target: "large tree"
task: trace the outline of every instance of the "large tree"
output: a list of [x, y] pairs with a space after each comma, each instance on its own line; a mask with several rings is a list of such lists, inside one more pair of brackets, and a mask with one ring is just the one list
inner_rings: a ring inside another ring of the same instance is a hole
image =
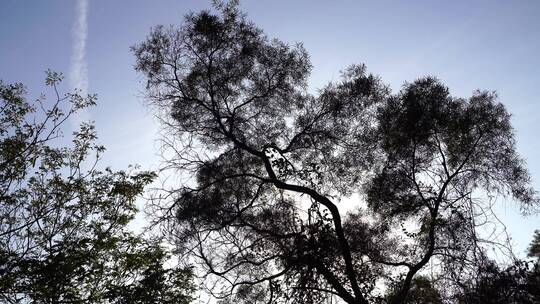
[[78, 131], [74, 133], [71, 147], [62, 146], [62, 125], [77, 112], [95, 103], [95, 95], [82, 96], [77, 92], [63, 95], [58, 92], [57, 87], [62, 78], [61, 74], [48, 71], [46, 81], [53, 93], [52, 102], [43, 95], [34, 103], [27, 101], [24, 87], [20, 84], [5, 84], [0, 81], [0, 303], [188, 303], [192, 289], [190, 270], [165, 266], [170, 254], [161, 244], [159, 239], [144, 238], [133, 233], [127, 226], [136, 214], [135, 200], [154, 177], [154, 173], [134, 170], [124, 171], [100, 170], [97, 162], [105, 148], [95, 144], [96, 134], [92, 125], [83, 123]]
[[437, 78], [425, 77], [406, 84], [395, 94], [378, 77], [368, 73], [364, 65], [354, 65], [344, 70], [340, 81], [328, 84], [315, 95], [308, 92], [307, 82], [311, 69], [308, 54], [301, 44], [291, 45], [268, 37], [238, 10], [236, 3], [216, 4], [218, 13], [207, 11], [189, 14], [180, 27], [155, 26], [146, 41], [132, 47], [137, 59], [136, 68], [146, 76], [148, 97], [164, 115], [167, 168], [176, 169], [183, 184], [155, 197], [156, 221], [178, 247], [191, 255], [205, 271], [204, 277], [211, 293], [224, 301], [252, 303], [321, 303], [336, 297], [347, 303], [370, 303], [384, 300], [382, 293], [391, 286], [393, 292], [388, 302], [406, 303], [410, 290], [422, 282], [421, 273], [429, 274], [434, 285], [446, 287], [438, 297], [454, 295], [475, 269], [476, 262], [487, 246], [477, 228], [485, 222], [491, 202], [488, 197], [500, 194], [514, 198], [525, 211], [534, 211], [539, 203], [522, 160], [517, 154], [509, 114], [493, 92], [477, 91], [469, 98], [455, 98]]

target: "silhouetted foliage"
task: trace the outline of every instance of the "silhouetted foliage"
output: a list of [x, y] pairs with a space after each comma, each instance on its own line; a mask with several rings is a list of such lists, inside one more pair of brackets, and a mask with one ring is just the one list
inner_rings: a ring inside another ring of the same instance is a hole
[[419, 275], [430, 268], [436, 276], [432, 283], [444, 286], [444, 297], [455, 295], [476, 269], [478, 257], [492, 242], [485, 243], [475, 227], [488, 219], [491, 201], [480, 194], [512, 196], [525, 211], [533, 212], [538, 205], [536, 194], [531, 187], [528, 173], [517, 153], [509, 115], [494, 93], [478, 91], [467, 99], [453, 97], [440, 81], [432, 77], [425, 77], [404, 85], [400, 92], [394, 93], [378, 77], [368, 73], [364, 65], [353, 65], [345, 70], [340, 81], [329, 84], [314, 95], [307, 91], [307, 82], [311, 69], [308, 54], [301, 44], [291, 45], [268, 37], [238, 10], [236, 3], [217, 3], [218, 15], [208, 11], [188, 14], [180, 28], [159, 26], [153, 28], [147, 40], [133, 48], [137, 60], [136, 69], [146, 75], [148, 97], [163, 114], [163, 122], [167, 133], [163, 140], [168, 167], [178, 171], [183, 186], [155, 196], [155, 221], [178, 247], [196, 258], [206, 273], [205, 280], [211, 293], [225, 303], [321, 303], [336, 297], [348, 303], [384, 302], [384, 286], [393, 288], [392, 303], [403, 303], [425, 288], [438, 300], [437, 289]]
[[53, 89], [56, 99], [51, 102], [42, 95], [34, 104], [26, 101], [24, 87], [20, 84], [0, 84], [0, 302], [5, 303], [189, 303], [192, 288], [190, 270], [164, 266], [170, 254], [160, 245], [160, 239], [146, 239], [136, 235], [126, 227], [136, 214], [135, 200], [155, 177], [154, 173], [134, 170], [114, 172], [108, 168], [100, 172], [96, 164], [105, 148], [95, 144], [96, 134], [92, 125], [83, 123], [73, 135], [71, 147], [59, 147], [62, 125], [76, 112], [94, 104], [96, 99], [95, 95], [81, 96], [78, 92], [62, 95], [56, 89], [63, 75], [48, 71], [45, 83]]
[[[401, 300], [402, 303], [415, 304], [424, 304], [428, 303], [433, 304], [440, 304], [444, 303], [441, 295], [439, 291], [435, 289], [432, 282], [426, 277], [420, 275], [413, 278], [411, 283], [411, 287], [405, 299]], [[400, 292], [400, 286], [398, 285], [393, 287], [396, 289], [391, 289], [387, 296], [387, 300], [390, 301]]]
[[458, 296], [458, 302], [465, 304], [474, 304], [483, 303], [487, 304], [506, 303], [512, 303], [527, 304], [540, 303], [540, 266], [537, 261], [533, 262], [516, 261], [514, 264], [504, 269], [500, 269], [495, 263], [488, 261], [478, 269], [475, 279], [466, 283], [463, 289], [463, 293]]
[[533, 238], [530, 245], [529, 244], [528, 252], [528, 256], [531, 257], [538, 258], [536, 259], [540, 260], [540, 230], [535, 230], [535, 232]]

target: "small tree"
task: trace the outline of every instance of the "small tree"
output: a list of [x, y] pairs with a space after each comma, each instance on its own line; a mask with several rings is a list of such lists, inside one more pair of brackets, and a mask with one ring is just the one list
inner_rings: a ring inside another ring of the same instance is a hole
[[540, 265], [538, 261], [534, 262], [516, 261], [512, 264], [503, 268], [498, 266], [492, 261], [486, 260], [486, 262], [480, 265], [477, 269], [475, 277], [465, 283], [461, 292], [456, 298], [458, 303], [467, 304], [471, 304], [484, 303], [488, 304], [509, 303], [532, 304], [540, 302]]
[[535, 232], [532, 240], [528, 248], [528, 257], [532, 257], [536, 258], [540, 260], [540, 230], [535, 230]]
[[430, 268], [435, 275], [433, 285], [444, 286], [445, 294], [453, 294], [472, 271], [484, 245], [476, 226], [489, 209], [490, 201], [479, 194], [509, 194], [526, 210], [533, 210], [538, 204], [528, 173], [517, 153], [509, 114], [493, 92], [477, 91], [468, 99], [452, 97], [446, 87], [436, 78], [426, 77], [404, 85], [400, 92], [394, 93], [376, 76], [368, 74], [364, 65], [354, 65], [344, 71], [340, 82], [327, 84], [316, 96], [306, 92], [311, 66], [307, 53], [301, 44], [290, 45], [268, 37], [238, 10], [236, 3], [217, 3], [220, 14], [204, 11], [187, 15], [181, 28], [156, 26], [146, 41], [132, 48], [137, 59], [136, 69], [146, 75], [148, 98], [162, 111], [167, 134], [164, 141], [169, 159], [167, 166], [179, 171], [184, 184], [178, 189], [170, 189], [166, 199], [155, 198], [156, 220], [169, 232], [168, 236], [200, 262], [211, 293], [227, 302], [321, 303], [336, 297], [348, 303], [368, 303], [382, 301], [380, 286], [395, 286], [392, 303], [404, 303], [421, 272]]
[[95, 95], [83, 97], [77, 93], [60, 95], [56, 87], [62, 78], [61, 74], [48, 71], [45, 83], [53, 89], [56, 99], [51, 104], [42, 95], [34, 105], [26, 101], [24, 87], [20, 84], [0, 84], [0, 302], [5, 303], [188, 303], [191, 287], [189, 270], [164, 267], [169, 255], [158, 240], [146, 239], [131, 233], [127, 226], [136, 213], [135, 200], [155, 176], [152, 172], [99, 170], [96, 164], [105, 148], [95, 144], [96, 135], [92, 124], [82, 124], [79, 131], [74, 133], [72, 147], [57, 147], [54, 140], [61, 137], [61, 127], [74, 113], [95, 103]]

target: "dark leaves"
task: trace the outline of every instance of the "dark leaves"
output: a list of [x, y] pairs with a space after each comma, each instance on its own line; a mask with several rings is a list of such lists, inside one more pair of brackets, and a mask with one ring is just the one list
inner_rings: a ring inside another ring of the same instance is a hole
[[[484, 216], [490, 202], [474, 198], [473, 193], [484, 191], [489, 194], [509, 194], [525, 206], [537, 206], [538, 201], [523, 163], [517, 154], [509, 115], [493, 93], [476, 91], [470, 99], [454, 98], [441, 80], [425, 77], [404, 85], [401, 91], [393, 94], [380, 78], [367, 72], [364, 65], [354, 65], [345, 70], [338, 82], [329, 84], [315, 95], [306, 92], [307, 80], [311, 69], [308, 54], [301, 44], [292, 45], [268, 38], [239, 11], [236, 3], [216, 5], [217, 13], [205, 11], [188, 15], [180, 28], [155, 28], [147, 40], [133, 48], [137, 59], [136, 68], [148, 78], [148, 98], [162, 111], [174, 155], [168, 165], [187, 175], [180, 189], [171, 191], [173, 199], [160, 207], [164, 212], [166, 233], [199, 259], [220, 298], [243, 302], [292, 300], [301, 303], [325, 301], [337, 296], [350, 303], [364, 303], [365, 299], [382, 300], [375, 293], [376, 285], [396, 286], [395, 303], [405, 302], [410, 289], [412, 299], [424, 297], [440, 303], [442, 296], [431, 281], [416, 275], [435, 260], [446, 269], [455, 269], [460, 262], [475, 261], [480, 249], [476, 231], [476, 217]], [[361, 211], [344, 215], [342, 204], [366, 205]]]
[[[0, 133], [0, 302], [17, 303], [188, 303], [192, 289], [189, 271], [178, 267], [164, 268], [169, 256], [158, 240], [150, 240], [135, 235], [127, 226], [137, 213], [135, 201], [156, 176], [153, 172], [98, 170], [97, 163], [105, 147], [95, 144], [97, 136], [92, 124], [83, 123], [73, 135], [71, 147], [60, 147], [55, 140], [60, 136], [63, 123], [75, 112], [94, 103], [95, 96], [82, 97], [76, 93], [62, 96], [55, 89], [62, 78], [61, 74], [48, 71], [46, 81], [55, 91], [56, 102], [46, 103], [44, 94], [34, 106], [27, 102], [21, 85], [0, 85], [0, 125], [3, 129]], [[41, 111], [33, 116], [34, 107]]]

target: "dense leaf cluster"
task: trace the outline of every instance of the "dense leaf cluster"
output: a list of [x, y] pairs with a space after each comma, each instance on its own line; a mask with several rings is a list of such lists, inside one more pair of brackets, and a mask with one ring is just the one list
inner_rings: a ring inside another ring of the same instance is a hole
[[[301, 44], [291, 45], [268, 37], [239, 11], [235, 3], [217, 3], [218, 15], [208, 11], [189, 14], [180, 27], [154, 27], [146, 41], [132, 48], [137, 59], [136, 69], [146, 76], [148, 97], [164, 113], [163, 120], [168, 135], [163, 139], [169, 159], [168, 167], [180, 172], [183, 184], [155, 202], [156, 219], [170, 238], [194, 257], [206, 271], [205, 279], [212, 293], [225, 302], [320, 303], [338, 298], [348, 303], [405, 302], [422, 286], [428, 289], [444, 286], [444, 292], [428, 291], [432, 298], [451, 298], [460, 293], [464, 284], [476, 271], [486, 248], [495, 242], [483, 238], [477, 228], [489, 221], [490, 197], [500, 195], [511, 197], [528, 213], [538, 208], [538, 200], [523, 162], [517, 153], [509, 114], [493, 92], [477, 91], [468, 99], [452, 97], [442, 82], [432, 77], [425, 77], [404, 85], [399, 92], [393, 93], [378, 77], [368, 73], [364, 65], [353, 65], [345, 70], [340, 81], [329, 84], [314, 95], [306, 89], [311, 67], [308, 54]], [[435, 277], [427, 281], [420, 275], [428, 270]], [[390, 298], [383, 295], [390, 287], [393, 293]]]
[[99, 170], [96, 164], [105, 148], [95, 144], [96, 134], [92, 125], [83, 123], [73, 135], [71, 147], [61, 147], [61, 125], [78, 111], [94, 104], [96, 99], [94, 95], [83, 97], [77, 92], [61, 96], [56, 89], [63, 75], [48, 71], [45, 83], [52, 88], [56, 100], [52, 102], [41, 96], [34, 105], [26, 100], [24, 87], [20, 84], [0, 84], [0, 303], [187, 303], [192, 289], [190, 271], [166, 266], [170, 256], [157, 239], [144, 238], [133, 233], [127, 226], [136, 214], [135, 200], [155, 177], [153, 172]]

